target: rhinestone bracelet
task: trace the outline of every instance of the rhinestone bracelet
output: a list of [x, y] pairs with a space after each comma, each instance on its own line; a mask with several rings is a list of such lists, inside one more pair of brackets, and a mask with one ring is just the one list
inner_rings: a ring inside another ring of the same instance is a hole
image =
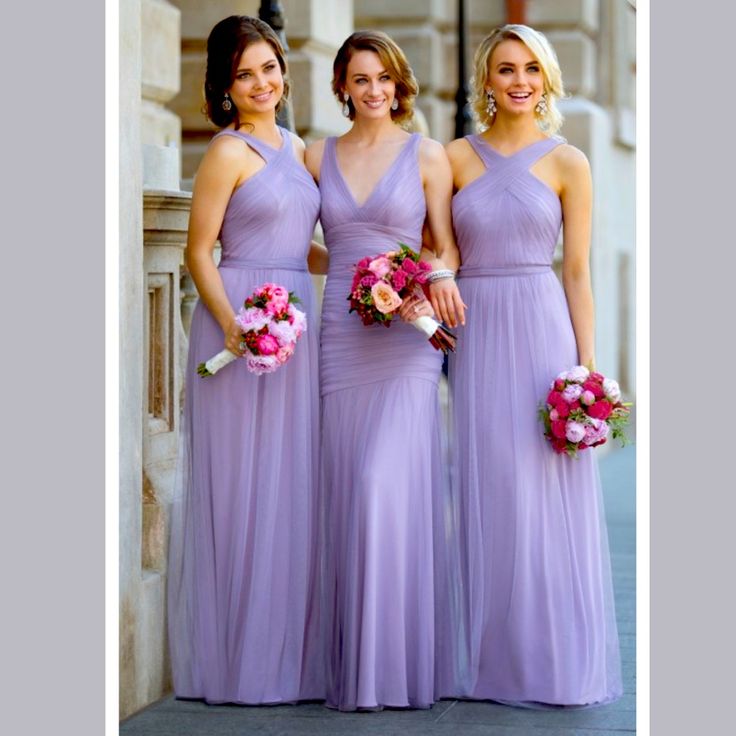
[[449, 278], [454, 278], [455, 272], [449, 269], [439, 269], [428, 274], [427, 279], [430, 283], [441, 280]]

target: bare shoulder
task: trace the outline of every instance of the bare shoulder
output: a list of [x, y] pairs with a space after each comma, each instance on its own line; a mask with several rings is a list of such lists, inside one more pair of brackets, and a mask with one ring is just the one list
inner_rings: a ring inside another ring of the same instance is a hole
[[297, 135], [291, 131], [287, 131], [291, 139], [295, 151], [302, 155], [305, 153], [306, 147], [304, 141]]
[[436, 164], [447, 161], [447, 155], [442, 144], [435, 140], [427, 137], [422, 137], [419, 144], [419, 154], [421, 159], [425, 162], [431, 164]]
[[560, 173], [565, 175], [578, 176], [584, 175], [590, 171], [590, 166], [587, 158], [583, 152], [574, 146], [567, 143], [563, 143], [555, 148], [553, 152], [555, 162], [557, 163]]
[[451, 163], [460, 163], [464, 161], [473, 154], [473, 149], [469, 142], [464, 138], [458, 138], [448, 143], [445, 148], [448, 157]]
[[324, 153], [326, 143], [326, 139], [321, 139], [311, 143], [305, 147], [304, 161], [306, 167], [315, 179], [318, 179], [322, 160]]
[[222, 135], [211, 141], [204, 155], [199, 167], [198, 175], [212, 173], [228, 179], [238, 177], [244, 170], [248, 170], [252, 167], [258, 165], [260, 158], [243, 140], [231, 135]]

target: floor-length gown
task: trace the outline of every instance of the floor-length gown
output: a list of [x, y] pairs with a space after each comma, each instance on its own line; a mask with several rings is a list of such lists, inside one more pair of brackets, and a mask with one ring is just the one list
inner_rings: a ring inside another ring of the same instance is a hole
[[455, 468], [464, 548], [465, 612], [461, 630], [469, 632], [463, 682], [457, 695], [520, 704], [588, 705], [614, 700], [622, 690], [608, 546], [595, 450], [587, 450], [576, 459], [555, 454], [545, 437], [536, 412], [556, 375], [578, 363], [576, 343], [564, 292], [551, 266], [562, 220], [560, 197], [528, 169], [564, 140], [557, 137], [540, 140], [509, 156], [501, 155], [478, 135], [466, 138], [486, 166], [485, 173], [458, 192], [453, 199], [453, 220], [462, 261], [458, 284], [468, 309], [467, 326], [459, 329], [457, 352], [450, 363]]
[[324, 698], [321, 643], [316, 615], [318, 454], [319, 450], [318, 335], [313, 287], [305, 262], [319, 209], [319, 193], [310, 175], [295, 158], [290, 133], [280, 128], [283, 144], [279, 150], [243, 132], [226, 130], [218, 134], [238, 137], [265, 159], [265, 166], [232, 192], [220, 233], [222, 253], [219, 269], [227, 296], [236, 312], [256, 287], [268, 281], [283, 285], [300, 297], [308, 324], [290, 361], [271, 374], [253, 375], [239, 359], [207, 379], [196, 375], [196, 366], [223, 349], [223, 331], [201, 301], [194, 311], [190, 332], [180, 456], [173, 509], [168, 576], [168, 617], [174, 688], [178, 697], [203, 699], [211, 703], [272, 703]]
[[327, 139], [320, 172], [321, 216], [330, 263], [323, 301], [320, 362], [322, 405], [322, 489], [325, 507], [325, 609], [327, 624], [327, 705], [344, 710], [390, 707], [429, 707], [434, 701], [434, 650], [435, 644], [433, 538], [433, 502], [439, 498], [441, 479], [438, 385], [442, 360], [423, 334], [397, 318], [388, 329], [377, 324], [366, 327], [355, 313], [348, 313], [353, 264], [365, 256], [397, 249], [400, 241], [419, 251], [426, 208], [418, 163], [419, 134], [411, 135], [365, 202], [357, 204], [337, 164], [335, 138]]

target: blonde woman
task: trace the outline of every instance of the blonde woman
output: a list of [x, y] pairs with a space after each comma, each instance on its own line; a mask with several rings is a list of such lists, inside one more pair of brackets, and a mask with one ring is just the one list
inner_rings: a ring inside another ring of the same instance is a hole
[[[555, 453], [543, 436], [536, 409], [549, 390], [551, 380], [577, 363], [595, 369], [593, 303], [589, 267], [591, 220], [591, 175], [585, 155], [556, 135], [562, 121], [556, 103], [564, 94], [559, 64], [544, 35], [524, 25], [506, 25], [483, 39], [475, 55], [472, 105], [482, 132], [448, 144], [456, 192], [452, 205], [453, 221], [462, 261], [458, 284], [472, 319], [459, 332], [457, 355], [450, 362], [454, 431], [454, 459], [465, 543], [463, 628], [468, 634], [467, 666], [451, 694], [523, 705], [583, 706], [611, 701], [622, 693], [608, 549], [596, 459], [591, 449], [575, 459]], [[551, 268], [555, 245], [564, 222], [562, 287]]]

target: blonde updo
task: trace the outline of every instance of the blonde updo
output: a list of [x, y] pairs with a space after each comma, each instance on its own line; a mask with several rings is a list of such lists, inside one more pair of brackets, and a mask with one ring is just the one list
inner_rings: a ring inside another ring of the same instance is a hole
[[541, 130], [550, 135], [554, 134], [561, 128], [563, 117], [556, 104], [558, 100], [565, 97], [560, 67], [556, 54], [546, 37], [541, 33], [528, 26], [519, 24], [508, 24], [494, 30], [481, 42], [474, 55], [473, 72], [470, 82], [471, 92], [470, 103], [473, 115], [481, 131], [493, 125], [494, 116], [489, 115], [487, 108], [487, 92], [490, 60], [493, 52], [500, 43], [508, 39], [522, 41], [539, 63], [544, 77], [544, 92], [547, 102], [546, 112], [541, 115], [535, 110], [537, 122]]

